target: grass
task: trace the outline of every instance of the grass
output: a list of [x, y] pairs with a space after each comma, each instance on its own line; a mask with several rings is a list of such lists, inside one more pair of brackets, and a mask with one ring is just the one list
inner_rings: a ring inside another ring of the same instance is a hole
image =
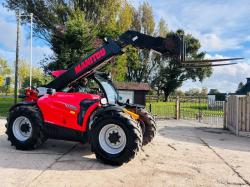
[[[202, 102], [197, 102], [192, 101], [188, 102], [180, 102], [180, 114], [181, 118], [196, 118], [197, 115], [201, 114], [202, 116], [206, 116], [223, 117], [224, 114], [222, 105], [218, 106], [215, 108], [210, 108], [208, 107], [208, 103], [204, 101]], [[176, 115], [176, 103], [174, 102], [152, 102], [151, 105], [151, 112], [155, 115], [159, 117], [167, 117], [174, 118]], [[146, 106], [149, 111], [150, 105], [150, 103], [147, 103]]]
[[0, 117], [7, 117], [8, 112], [9, 108], [13, 105], [14, 101], [14, 98], [13, 97], [9, 97], [5, 98], [6, 97], [0, 97]]
[[[159, 116], [160, 117], [168, 117], [170, 118], [175, 117], [175, 111], [176, 105], [175, 107], [175, 102], [153, 102], [152, 104], [151, 102], [151, 112], [155, 115]], [[150, 111], [150, 106], [148, 105], [150, 105], [148, 102], [146, 105], [148, 111]]]

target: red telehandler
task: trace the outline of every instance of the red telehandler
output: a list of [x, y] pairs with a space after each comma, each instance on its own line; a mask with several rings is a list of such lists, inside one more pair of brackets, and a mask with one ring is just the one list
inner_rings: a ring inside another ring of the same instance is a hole
[[[112, 165], [120, 165], [129, 161], [136, 155], [142, 145], [150, 142], [154, 137], [156, 130], [156, 124], [153, 117], [145, 110], [143, 106], [119, 102], [117, 91], [108, 77], [105, 73], [96, 72], [97, 69], [108, 62], [110, 58], [122, 54], [122, 49], [129, 45], [142, 49], [152, 49], [162, 54], [168, 58], [176, 58], [179, 62], [183, 61], [185, 55], [185, 51], [183, 47], [183, 39], [177, 36], [173, 36], [165, 38], [148, 36], [135, 31], [127, 31], [120, 36], [117, 40], [107, 39], [102, 47], [99, 48], [66, 71], [58, 71], [53, 74], [57, 77], [44, 87], [39, 89], [35, 89], [29, 88], [26, 90], [25, 101], [18, 103], [10, 108], [6, 126], [6, 132], [8, 139], [17, 149], [24, 150], [29, 150], [37, 148], [49, 138], [82, 142], [82, 143], [89, 142], [92, 150], [95, 154], [97, 159]], [[75, 86], [85, 78], [90, 78], [96, 81], [103, 91], [104, 95], [97, 94], [83, 93], [77, 91], [73, 91]]]

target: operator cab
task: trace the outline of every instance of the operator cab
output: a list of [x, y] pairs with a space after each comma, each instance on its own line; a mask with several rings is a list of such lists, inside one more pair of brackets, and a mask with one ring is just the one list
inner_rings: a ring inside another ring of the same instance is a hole
[[111, 75], [103, 72], [97, 72], [93, 74], [93, 77], [94, 79], [100, 87], [105, 95], [109, 103], [114, 104], [116, 104], [119, 100], [119, 95], [117, 90], [111, 80]]
[[99, 95], [102, 98], [107, 98], [109, 104], [117, 104], [120, 97], [119, 97], [117, 89], [116, 89], [111, 80], [111, 75], [107, 73], [101, 72], [96, 72], [86, 77], [81, 78], [75, 82], [69, 85], [62, 90], [62, 92], [75, 93], [87, 93]]

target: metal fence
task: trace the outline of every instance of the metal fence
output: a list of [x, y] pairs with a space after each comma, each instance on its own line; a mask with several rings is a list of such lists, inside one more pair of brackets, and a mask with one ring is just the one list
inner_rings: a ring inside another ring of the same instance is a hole
[[170, 118], [179, 119], [196, 120], [200, 122], [218, 126], [219, 125], [223, 125], [224, 113], [224, 101], [220, 101], [212, 100], [207, 97], [174, 97], [170, 98], [167, 102], [160, 101], [155, 99], [153, 100], [151, 96], [151, 100], [148, 100], [147, 107], [148, 110], [156, 116], [156, 118]]
[[174, 118], [176, 118], [176, 100], [177, 102], [176, 98], [168, 98], [170, 99], [166, 102], [157, 101], [157, 100], [152, 97], [151, 98], [151, 99], [146, 105], [148, 111], [149, 111], [155, 116], [159, 119]]

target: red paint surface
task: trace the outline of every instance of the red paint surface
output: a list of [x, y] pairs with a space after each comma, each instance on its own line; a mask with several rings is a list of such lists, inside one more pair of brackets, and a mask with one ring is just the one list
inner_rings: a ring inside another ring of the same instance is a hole
[[54, 77], [58, 77], [67, 71], [68, 70], [58, 70], [56, 71], [52, 71], [52, 76]]
[[34, 89], [28, 88], [26, 88], [25, 90], [25, 94], [26, 98], [25, 96], [25, 101], [32, 102], [36, 102], [38, 99], [38, 91]]
[[80, 102], [85, 99], [89, 99], [91, 100], [96, 99], [100, 99], [100, 96], [91, 94], [83, 93], [71, 93], [57, 92], [57, 93], [49, 95], [47, 94], [38, 99], [37, 103], [43, 115], [44, 121], [45, 122], [51, 123], [60, 126], [80, 131], [84, 132], [87, 130], [87, 126], [88, 120], [90, 116], [93, 112], [99, 105], [99, 102], [94, 103], [93, 105], [89, 107], [85, 114], [83, 124], [80, 126], [77, 122], [77, 116], [80, 111]]

